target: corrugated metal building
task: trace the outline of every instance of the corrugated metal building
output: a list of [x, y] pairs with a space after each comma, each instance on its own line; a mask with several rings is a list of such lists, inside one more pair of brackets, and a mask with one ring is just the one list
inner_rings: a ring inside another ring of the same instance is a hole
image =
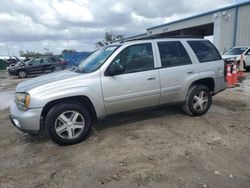
[[213, 41], [217, 48], [222, 52], [234, 46], [250, 45], [250, 1], [246, 1], [248, 2], [241, 3], [223, 8], [201, 14], [183, 19], [149, 28], [147, 29], [147, 33], [127, 38], [124, 40], [130, 40], [135, 39], [146, 38], [152, 36], [164, 37], [164, 36], [187, 35], [208, 36], [213, 35]]

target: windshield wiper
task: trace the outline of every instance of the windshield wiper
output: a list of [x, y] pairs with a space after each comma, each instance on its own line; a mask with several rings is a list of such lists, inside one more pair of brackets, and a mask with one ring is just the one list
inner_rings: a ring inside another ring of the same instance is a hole
[[81, 68], [81, 69], [77, 66], [74, 67], [70, 70], [78, 73], [88, 73], [91, 72], [86, 70], [86, 69]]

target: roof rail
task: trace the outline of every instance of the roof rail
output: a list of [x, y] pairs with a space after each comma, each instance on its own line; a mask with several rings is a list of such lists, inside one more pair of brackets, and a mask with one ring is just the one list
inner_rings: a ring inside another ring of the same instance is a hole
[[125, 38], [124, 41], [121, 41], [122, 44], [122, 42], [127, 41], [133, 41], [140, 40], [155, 39], [170, 38], [196, 38], [200, 39], [205, 37], [198, 35], [175, 35], [171, 36], [155, 35], [147, 35], [149, 36], [141, 37], [142, 38], [128, 39], [126, 40]]

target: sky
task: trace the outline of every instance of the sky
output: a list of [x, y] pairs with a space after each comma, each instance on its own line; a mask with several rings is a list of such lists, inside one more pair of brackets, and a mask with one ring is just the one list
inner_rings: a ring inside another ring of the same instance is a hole
[[78, 51], [93, 51], [95, 48], [95, 43], [103, 39], [105, 32], [111, 31], [117, 34], [123, 34], [127, 37], [143, 33], [145, 33], [147, 28], [162, 24], [197, 14], [216, 9], [241, 2], [243, 0], [125, 0], [121, 1], [117, 0], [0, 0], [0, 55], [19, 55], [20, 50], [26, 50], [43, 53], [49, 50], [58, 55], [64, 49], [74, 49]]

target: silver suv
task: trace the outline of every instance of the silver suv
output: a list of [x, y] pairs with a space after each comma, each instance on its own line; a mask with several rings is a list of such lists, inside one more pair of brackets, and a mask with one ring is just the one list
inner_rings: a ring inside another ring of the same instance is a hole
[[181, 103], [185, 112], [192, 116], [199, 116], [205, 114], [208, 110], [211, 104], [212, 96], [222, 90], [226, 87], [224, 76], [224, 62], [216, 48], [207, 40], [201, 39], [161, 39], [134, 41], [111, 45], [103, 47], [96, 51], [85, 60], [76, 68], [72, 70], [67, 70], [35, 78], [21, 83], [17, 86], [16, 91], [15, 103], [11, 106], [10, 113], [10, 118], [15, 127], [30, 134], [36, 134], [46, 132], [53, 141], [61, 145], [65, 145], [77, 143], [85, 139], [91, 128], [91, 124], [95, 120], [103, 118], [108, 115], [116, 113], [177, 102]]

